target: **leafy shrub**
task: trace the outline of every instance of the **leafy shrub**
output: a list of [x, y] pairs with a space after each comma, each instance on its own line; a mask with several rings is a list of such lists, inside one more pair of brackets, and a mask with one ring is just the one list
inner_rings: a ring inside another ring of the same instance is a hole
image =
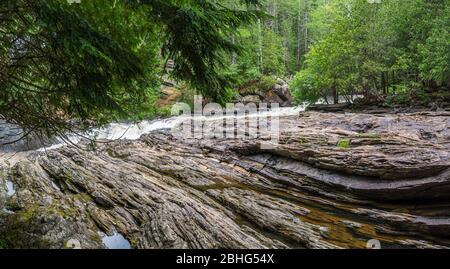
[[308, 69], [305, 69], [296, 74], [293, 80], [290, 85], [290, 88], [293, 93], [294, 101], [298, 104], [304, 102], [309, 102], [313, 103], [317, 102], [320, 98], [324, 96], [323, 91], [321, 90], [319, 82], [317, 76]]
[[266, 92], [272, 89], [275, 84], [276, 86], [277, 81], [274, 77], [270, 76], [263, 76], [260, 78], [259, 85], [259, 89], [264, 92]]
[[158, 115], [164, 117], [166, 117], [171, 116], [172, 110], [171, 112], [171, 107], [169, 106], [164, 106], [166, 107], [159, 108]]
[[397, 87], [398, 89], [396, 93], [392, 93], [388, 94], [385, 98], [384, 104], [391, 107], [396, 106], [404, 106], [423, 105], [427, 105], [431, 103], [433, 99], [437, 99], [422, 89], [412, 89], [407, 86], [403, 85]]

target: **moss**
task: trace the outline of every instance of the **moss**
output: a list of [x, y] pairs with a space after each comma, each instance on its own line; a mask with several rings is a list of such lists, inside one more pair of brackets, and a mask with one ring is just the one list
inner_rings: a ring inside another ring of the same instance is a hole
[[302, 146], [305, 146], [309, 144], [309, 141], [305, 138], [299, 138], [301, 139], [297, 142]]
[[85, 203], [88, 203], [93, 201], [92, 197], [86, 193], [78, 193], [80, 194], [75, 194], [73, 197], [78, 200]]
[[63, 208], [56, 206], [53, 207], [48, 209], [48, 214], [51, 215], [57, 215], [65, 219], [67, 219], [79, 216], [79, 212], [76, 210], [77, 209], [72, 207], [68, 208]]
[[350, 148], [351, 142], [349, 139], [342, 139], [338, 142], [337, 147], [342, 149], [346, 149]]
[[380, 134], [372, 133], [359, 133], [357, 136], [357, 138], [374, 139], [380, 139], [381, 137], [381, 135]]
[[3, 249], [8, 249], [8, 244], [7, 244], [6, 240], [2, 239], [0, 239], [0, 250]]
[[20, 213], [19, 215], [21, 219], [21, 220], [26, 221], [27, 221], [33, 218], [34, 214], [34, 211], [30, 210], [31, 211], [25, 211]]
[[8, 216], [4, 219], [0, 228], [0, 249], [4, 248], [13, 249], [32, 249], [49, 248], [50, 246], [49, 242], [42, 238], [41, 231], [39, 230], [42, 223], [41, 219], [37, 218], [36, 213], [34, 208]]

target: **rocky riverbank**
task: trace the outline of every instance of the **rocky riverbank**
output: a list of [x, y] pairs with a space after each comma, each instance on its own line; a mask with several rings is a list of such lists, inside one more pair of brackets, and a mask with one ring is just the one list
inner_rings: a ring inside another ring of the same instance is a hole
[[378, 115], [368, 114], [306, 112], [281, 118], [281, 141], [274, 149], [261, 150], [260, 143], [271, 143], [261, 138], [252, 140], [232, 139], [200, 140], [175, 138], [169, 131], [154, 132], [134, 141], [118, 141], [97, 144], [95, 151], [87, 143], [40, 153], [30, 153], [10, 165], [3, 163], [0, 175], [0, 186], [0, 247], [17, 247], [56, 248], [72, 247], [91, 248], [111, 247], [106, 239], [118, 236], [122, 246], [137, 248], [366, 248], [369, 242], [380, 242], [382, 248], [450, 248], [450, 112], [429, 112]]
[[250, 84], [245, 88], [240, 90], [236, 98], [235, 102], [239, 103], [250, 104], [255, 104], [259, 106], [259, 104], [263, 103], [269, 106], [274, 103], [279, 105], [279, 107], [291, 107], [293, 103], [293, 98], [291, 92], [290, 92], [288, 83], [283, 80], [279, 78], [274, 81], [273, 85], [269, 83], [269, 86], [255, 85]]

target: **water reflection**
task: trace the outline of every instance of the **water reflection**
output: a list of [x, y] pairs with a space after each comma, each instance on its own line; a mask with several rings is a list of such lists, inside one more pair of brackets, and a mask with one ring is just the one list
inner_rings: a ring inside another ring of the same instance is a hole
[[102, 239], [103, 244], [104, 244], [107, 249], [131, 249], [131, 245], [127, 239], [122, 235], [121, 234], [114, 231], [113, 235], [109, 236], [103, 233], [99, 233]]
[[14, 183], [8, 180], [7, 182], [6, 180], [6, 193], [8, 197], [9, 197], [13, 196], [16, 192], [14, 185]]

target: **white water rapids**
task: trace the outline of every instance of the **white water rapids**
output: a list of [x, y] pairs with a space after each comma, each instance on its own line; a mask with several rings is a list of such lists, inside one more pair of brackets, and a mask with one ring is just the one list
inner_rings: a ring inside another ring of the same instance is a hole
[[[194, 116], [181, 115], [165, 119], [150, 121], [145, 120], [138, 123], [112, 123], [105, 127], [98, 129], [94, 129], [84, 134], [80, 135], [73, 134], [67, 136], [67, 139], [57, 139], [58, 142], [50, 146], [38, 149], [37, 151], [44, 151], [58, 148], [70, 144], [77, 144], [84, 138], [88, 138], [94, 140], [137, 140], [143, 135], [148, 134], [154, 131], [166, 129], [172, 129], [182, 122]], [[233, 117], [233, 118], [246, 117], [277, 117], [295, 115], [305, 110], [306, 105], [303, 106], [273, 109], [267, 111], [244, 115], [238, 115], [202, 116], [195, 116], [195, 119], [202, 120], [218, 120]]]

